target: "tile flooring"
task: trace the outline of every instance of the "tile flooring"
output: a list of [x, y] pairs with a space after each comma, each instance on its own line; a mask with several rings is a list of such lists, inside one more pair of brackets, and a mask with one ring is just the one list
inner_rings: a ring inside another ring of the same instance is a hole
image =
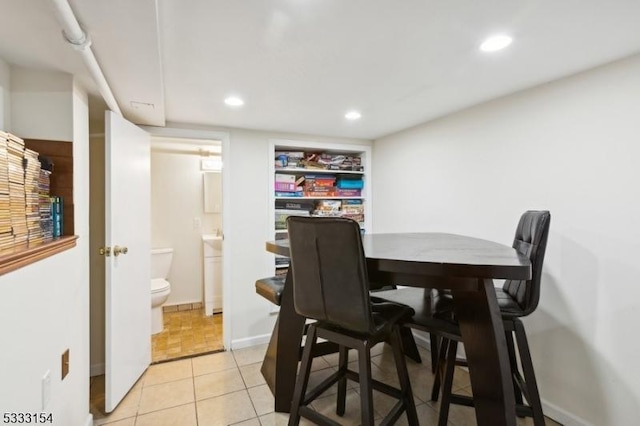
[[203, 308], [190, 310], [163, 312], [164, 330], [152, 336], [152, 362], [156, 362], [196, 355], [223, 349], [222, 336], [222, 314], [215, 314], [211, 316], [205, 316]]
[[[104, 413], [104, 375], [91, 380], [91, 411], [94, 416], [94, 425], [127, 426], [201, 426], [218, 425], [263, 426], [286, 425], [289, 415], [273, 412], [273, 396], [259, 371], [267, 345], [253, 347], [229, 352], [223, 352], [152, 365], [140, 379], [114, 412], [107, 416]], [[427, 350], [420, 348], [423, 364], [407, 360], [419, 419], [421, 425], [437, 425], [438, 404], [429, 400], [433, 379]], [[346, 414], [341, 418], [335, 415], [335, 385], [312, 403], [313, 408], [343, 424], [358, 425], [360, 420], [360, 402], [357, 383], [349, 382]], [[396, 386], [398, 385], [392, 353], [388, 345], [380, 344], [372, 349], [372, 371], [375, 378]], [[318, 383], [336, 370], [337, 353], [314, 359], [310, 387]], [[476, 425], [473, 408], [451, 405], [448, 425], [457, 426]], [[396, 400], [374, 391], [374, 405], [376, 419], [380, 421]], [[462, 393], [470, 393], [468, 375], [460, 368], [455, 374], [454, 389]], [[518, 426], [533, 425], [531, 418], [518, 419]], [[350, 354], [351, 369], [356, 369], [357, 356]], [[397, 425], [407, 425], [404, 413]], [[547, 419], [547, 425], [559, 426], [557, 422]], [[301, 424], [306, 425], [311, 423], [303, 419]]]

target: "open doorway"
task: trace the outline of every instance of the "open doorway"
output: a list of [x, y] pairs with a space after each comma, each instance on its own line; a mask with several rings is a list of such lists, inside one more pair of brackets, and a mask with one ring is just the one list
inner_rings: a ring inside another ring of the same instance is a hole
[[175, 138], [151, 136], [151, 215], [152, 285], [152, 362], [159, 362], [223, 350], [222, 256], [222, 143], [217, 140]]

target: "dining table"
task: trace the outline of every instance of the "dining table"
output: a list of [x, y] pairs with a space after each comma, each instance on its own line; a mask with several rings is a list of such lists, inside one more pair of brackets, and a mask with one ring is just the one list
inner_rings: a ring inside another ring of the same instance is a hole
[[[428, 232], [424, 233], [373, 233], [363, 235], [362, 240], [369, 279], [378, 283], [436, 289], [449, 289], [453, 297], [454, 313], [459, 325], [465, 350], [478, 425], [503, 426], [516, 426], [515, 398], [506, 339], [494, 285], [494, 279], [526, 280], [531, 278], [531, 265], [529, 259], [511, 247], [491, 241], [457, 234]], [[278, 315], [262, 366], [261, 371], [274, 396], [276, 412], [289, 412], [295, 383], [302, 339], [304, 332], [305, 318], [295, 313], [292, 274], [287, 273]], [[283, 256], [289, 256], [289, 242], [284, 239], [266, 242], [266, 251]]]

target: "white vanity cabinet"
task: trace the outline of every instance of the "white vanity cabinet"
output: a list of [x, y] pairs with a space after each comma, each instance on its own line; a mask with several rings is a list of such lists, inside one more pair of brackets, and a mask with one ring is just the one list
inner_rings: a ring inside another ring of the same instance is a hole
[[204, 297], [205, 315], [210, 316], [213, 314], [222, 312], [222, 246], [223, 242], [222, 237], [217, 235], [206, 234], [202, 236], [203, 241], [204, 261]]

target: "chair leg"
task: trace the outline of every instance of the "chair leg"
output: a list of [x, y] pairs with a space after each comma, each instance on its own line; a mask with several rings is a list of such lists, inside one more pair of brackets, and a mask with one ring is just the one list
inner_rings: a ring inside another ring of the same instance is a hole
[[437, 370], [438, 354], [438, 340], [439, 340], [438, 336], [433, 333], [429, 333], [430, 337], [430, 345], [431, 357], [432, 369], [432, 373], [435, 374]]
[[395, 325], [391, 336], [391, 342], [402, 394], [408, 422], [410, 426], [418, 425], [419, 424], [413, 396], [405, 358], [403, 352], [400, 331], [400, 326]]
[[374, 426], [373, 395], [370, 348], [371, 348], [368, 342], [361, 342], [358, 346], [359, 381], [360, 381], [361, 414], [361, 424], [364, 426]]
[[290, 415], [288, 425], [291, 426], [299, 426], [300, 418], [299, 410], [305, 396], [311, 370], [313, 346], [314, 346], [317, 336], [317, 331], [316, 326], [312, 324], [308, 330], [306, 342], [304, 348], [302, 360], [298, 376], [295, 387], [293, 398], [291, 405]]
[[336, 414], [340, 416], [344, 416], [346, 405], [346, 393], [347, 379], [345, 374], [347, 369], [348, 361], [348, 348], [343, 345], [339, 345], [339, 370], [343, 375], [338, 382], [337, 403], [336, 410]]
[[449, 345], [449, 339], [443, 338], [439, 338], [439, 351], [438, 358], [436, 364], [436, 373], [432, 389], [431, 400], [435, 402], [437, 401], [439, 396], [440, 390], [440, 385], [443, 378], [446, 365], [446, 359], [447, 349]]
[[[505, 330], [505, 334], [508, 352], [511, 367], [512, 375], [512, 381], [514, 389], [514, 393], [516, 405], [522, 405], [523, 403], [522, 393], [519, 386], [514, 373], [518, 371], [518, 365], [515, 350], [512, 331], [510, 330]], [[518, 414], [519, 417], [525, 417], [521, 414]]]
[[534, 426], [544, 426], [545, 422], [533, 366], [525, 330], [523, 323], [518, 319], [514, 319], [514, 325], [515, 333], [526, 385], [528, 402], [532, 409], [533, 413]]
[[450, 340], [448, 345], [447, 356], [445, 371], [445, 375], [442, 387], [442, 397], [440, 405], [439, 420], [438, 426], [447, 426], [453, 379], [456, 361], [458, 341]]

